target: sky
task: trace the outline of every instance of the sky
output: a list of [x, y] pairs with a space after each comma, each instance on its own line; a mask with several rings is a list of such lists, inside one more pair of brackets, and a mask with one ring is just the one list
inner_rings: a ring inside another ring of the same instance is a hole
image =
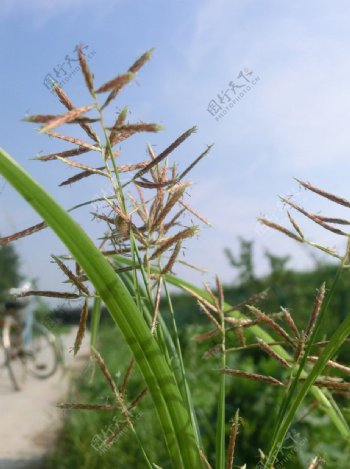
[[[346, 210], [301, 189], [293, 178], [297, 177], [349, 199], [350, 97], [349, 83], [350, 5], [347, 1], [265, 1], [207, 0], [173, 1], [147, 0], [2, 0], [0, 14], [1, 87], [0, 145], [31, 173], [66, 208], [102, 193], [99, 178], [91, 177], [82, 183], [62, 188], [57, 185], [71, 174], [71, 169], [59, 162], [43, 163], [32, 160], [35, 156], [69, 148], [37, 133], [35, 125], [20, 120], [28, 114], [62, 114], [60, 104], [44, 84], [47, 74], [64, 78], [75, 65], [74, 49], [79, 42], [85, 44], [96, 83], [101, 84], [127, 69], [137, 57], [150, 48], [156, 48], [152, 59], [138, 74], [136, 81], [127, 87], [111, 107], [107, 117], [112, 120], [126, 104], [130, 110], [130, 120], [161, 123], [166, 128], [161, 133], [144, 135], [124, 143], [121, 148], [124, 164], [146, 158], [146, 142], [159, 152], [194, 124], [199, 130], [173, 155], [183, 169], [210, 144], [214, 145], [209, 155], [189, 175], [193, 184], [188, 197], [191, 205], [211, 222], [212, 228], [203, 227], [198, 237], [186, 242], [186, 259], [209, 270], [206, 275], [179, 268], [179, 274], [196, 283], [211, 281], [217, 274], [227, 284], [237, 276], [224, 254], [225, 246], [237, 253], [240, 237], [254, 242], [257, 274], [263, 274], [267, 268], [264, 251], [291, 256], [290, 267], [309, 269], [321, 255], [276, 232], [262, 228], [257, 221], [258, 216], [267, 216], [274, 222], [287, 225], [287, 214], [277, 196], [291, 196], [306, 209], [325, 215], [347, 217]], [[66, 250], [49, 229], [14, 243], [23, 261], [22, 271], [27, 277], [37, 278], [40, 289], [57, 289], [62, 277], [50, 260], [50, 254], [63, 254]], [[36, 223], [41, 220], [26, 203], [4, 180], [0, 178], [0, 234], [6, 235]], [[295, 215], [308, 238], [318, 243], [344, 250], [344, 240]], [[82, 78], [75, 72], [62, 87], [77, 106], [91, 103]], [[88, 209], [74, 212], [74, 216], [95, 239], [101, 234], [101, 225], [92, 225]], [[233, 101], [245, 84], [250, 86], [239, 100]], [[215, 105], [211, 114], [207, 109], [214, 99]]]

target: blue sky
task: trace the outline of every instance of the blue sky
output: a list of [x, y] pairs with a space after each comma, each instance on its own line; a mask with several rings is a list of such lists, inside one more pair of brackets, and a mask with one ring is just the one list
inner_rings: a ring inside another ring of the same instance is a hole
[[[56, 187], [71, 171], [58, 162], [45, 164], [29, 159], [39, 154], [67, 148], [34, 131], [36, 126], [19, 121], [27, 114], [63, 112], [60, 105], [43, 84], [45, 76], [64, 63], [67, 55], [74, 59], [73, 49], [82, 41], [94, 55], [89, 62], [99, 84], [124, 71], [145, 50], [155, 46], [154, 58], [139, 72], [136, 82], [129, 86], [110, 109], [110, 119], [127, 103], [131, 111], [130, 119], [162, 123], [166, 128], [161, 134], [142, 136], [122, 146], [124, 162], [145, 158], [145, 145], [148, 141], [158, 149], [163, 148], [189, 127], [197, 125], [198, 131], [175, 155], [183, 168], [210, 143], [215, 144], [210, 155], [192, 172], [191, 204], [212, 222], [213, 228], [204, 228], [197, 240], [187, 241], [186, 259], [209, 269], [211, 274], [205, 277], [181, 269], [181, 274], [194, 281], [211, 280], [216, 273], [228, 282], [235, 276], [223, 253], [223, 247], [238, 248], [237, 236], [255, 240], [258, 271], [263, 272], [266, 267], [262, 254], [266, 248], [277, 254], [291, 254], [294, 267], [307, 268], [312, 263], [309, 250], [278, 234], [262, 230], [256, 222], [256, 217], [263, 214], [280, 223], [286, 223], [286, 215], [276, 196], [293, 194], [300, 204], [312, 210], [335, 216], [345, 212], [299, 189], [294, 176], [349, 198], [350, 101], [348, 52], [350, 44], [350, 4], [345, 1], [261, 1], [210, 0], [194, 1], [52, 0], [3, 0], [0, 15], [1, 84], [0, 145], [13, 156], [67, 208], [99, 193], [99, 179], [91, 177], [84, 184], [63, 188]], [[50, 253], [60, 254], [65, 251], [55, 237], [47, 231], [15, 243], [24, 262], [23, 269], [28, 276], [38, 277], [40, 288], [56, 288], [61, 277], [49, 260]], [[12, 189], [0, 180], [0, 233], [7, 234], [38, 222], [38, 217]], [[252, 71], [261, 80], [218, 122], [207, 110], [209, 101], [228, 88], [228, 84], [244, 69]], [[80, 75], [76, 74], [63, 87], [78, 106], [88, 103], [89, 98]], [[342, 241], [298, 218], [310, 238], [331, 246], [343, 246]], [[74, 216], [86, 227], [89, 213], [83, 210]], [[88, 228], [93, 237], [99, 235], [101, 226]]]

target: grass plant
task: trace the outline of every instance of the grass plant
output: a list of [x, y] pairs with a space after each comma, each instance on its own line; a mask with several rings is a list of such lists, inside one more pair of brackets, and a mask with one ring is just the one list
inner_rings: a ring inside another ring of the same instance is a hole
[[[268, 469], [273, 469], [286, 436], [305, 397], [311, 393], [345, 440], [349, 441], [350, 431], [347, 421], [333, 397], [334, 393], [350, 390], [350, 382], [343, 378], [350, 374], [350, 369], [334, 358], [350, 332], [350, 320], [347, 316], [330, 338], [324, 336], [323, 323], [332, 306], [332, 293], [341, 273], [349, 264], [349, 234], [336, 226], [350, 224], [347, 220], [309, 213], [290, 199], [282, 199], [288, 207], [335, 234], [347, 238], [347, 248], [343, 255], [307, 239], [290, 212], [291, 229], [261, 218], [263, 224], [288, 236], [299, 243], [307, 244], [326, 253], [339, 260], [339, 270], [332, 286], [321, 285], [315, 296], [315, 304], [303, 331], [297, 327], [290, 311], [282, 308], [278, 313], [266, 313], [258, 304], [266, 293], [258, 293], [243, 303], [232, 305], [226, 303], [220, 279], [216, 278], [214, 288], [207, 284], [199, 288], [174, 275], [173, 271], [178, 263], [186, 264], [182, 254], [184, 248], [198, 232], [197, 224], [209, 224], [205, 218], [189, 205], [186, 195], [191, 183], [186, 180], [188, 173], [210, 152], [210, 145], [181, 170], [172, 159], [174, 154], [196, 130], [194, 126], [184, 132], [159, 153], [147, 144], [147, 159], [131, 164], [122, 161], [121, 144], [136, 134], [160, 132], [161, 128], [157, 123], [128, 122], [128, 109], [124, 108], [110, 125], [106, 120], [106, 110], [150, 58], [152, 51], [147, 51], [126, 71], [97, 87], [82, 50], [79, 46], [78, 55], [85, 84], [90, 97], [89, 104], [77, 107], [57, 84], [53, 82], [53, 90], [66, 111], [61, 114], [39, 114], [27, 117], [26, 121], [41, 125], [39, 132], [73, 145], [61, 152], [38, 156], [37, 160], [48, 165], [58, 161], [76, 172], [59, 185], [82, 184], [88, 177], [100, 178], [102, 187], [108, 186], [108, 192], [66, 210], [13, 159], [4, 150], [0, 150], [0, 172], [39, 214], [43, 218], [38, 224], [0, 239], [2, 245], [48, 228], [52, 229], [68, 249], [68, 253], [53, 255], [52, 260], [64, 274], [71, 289], [62, 291], [32, 290], [25, 295], [82, 300], [82, 312], [74, 349], [77, 355], [84, 336], [87, 318], [91, 314], [91, 356], [103, 375], [115, 402], [107, 408], [95, 403], [67, 402], [60, 407], [80, 411], [109, 412], [120, 415], [119, 420], [101, 444], [102, 449], [108, 449], [126, 426], [139, 444], [140, 458], [146, 468], [159, 467], [140, 436], [134, 411], [148, 392], [154, 406], [172, 466], [177, 469], [209, 468], [232, 469], [235, 464], [235, 449], [241, 415], [236, 408], [230, 424], [227, 419], [226, 385], [232, 378], [252, 380], [281, 389], [281, 405], [270, 440], [259, 454], [256, 447], [257, 463]], [[217, 363], [213, 372], [218, 376], [217, 403], [216, 454], [214, 462], [206, 455], [195, 407], [188, 382], [169, 285], [180, 288], [194, 297], [211, 327], [193, 338], [199, 343], [209, 344], [206, 354]], [[130, 349], [132, 357], [126, 365], [123, 381], [117, 384], [98, 349], [99, 327], [102, 303], [106, 306]], [[283, 371], [282, 378], [230, 367], [230, 357], [238, 350], [258, 349], [277, 362]], [[104, 222], [106, 227], [105, 235], [96, 244], [71, 216], [82, 206], [90, 206], [92, 219]], [[303, 181], [297, 181], [306, 189], [345, 207], [350, 207], [347, 200], [319, 189]], [[133, 397], [131, 405], [127, 403], [129, 384], [136, 365], [143, 378], [143, 385]], [[86, 135], [85, 140], [55, 131], [62, 126], [69, 128], [79, 127]], [[171, 323], [163, 321], [160, 304], [162, 295], [166, 298], [171, 316]], [[79, 160], [94, 152], [100, 161], [94, 167]], [[310, 468], [318, 467], [319, 461], [315, 456], [310, 462]], [[330, 376], [331, 370], [337, 370], [340, 376]], [[121, 174], [129, 176], [122, 180]]]

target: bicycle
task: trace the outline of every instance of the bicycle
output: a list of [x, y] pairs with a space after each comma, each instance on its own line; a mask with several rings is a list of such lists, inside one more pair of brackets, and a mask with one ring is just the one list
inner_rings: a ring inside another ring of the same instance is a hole
[[2, 363], [0, 365], [7, 367], [9, 375], [15, 389], [20, 391], [23, 387], [28, 373], [37, 378], [44, 379], [51, 377], [56, 371], [60, 362], [62, 362], [62, 352], [60, 343], [52, 333], [45, 326], [34, 320], [32, 325], [33, 335], [32, 343], [30, 349], [25, 349], [23, 341], [23, 324], [20, 320], [17, 315], [20, 306], [17, 302], [6, 303], [6, 305], [0, 325], [2, 329]]

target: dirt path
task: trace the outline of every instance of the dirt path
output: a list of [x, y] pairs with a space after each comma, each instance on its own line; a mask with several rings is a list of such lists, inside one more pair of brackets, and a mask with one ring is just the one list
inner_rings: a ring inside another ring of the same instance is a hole
[[41, 461], [44, 454], [54, 443], [63, 415], [63, 411], [55, 407], [57, 402], [62, 401], [68, 388], [69, 379], [73, 371], [83, 367], [88, 357], [88, 339], [86, 338], [77, 358], [73, 359], [72, 353], [67, 352], [73, 346], [76, 329], [62, 337], [66, 359], [66, 371], [60, 370], [51, 378], [44, 380], [39, 380], [28, 376], [24, 389], [18, 392], [14, 391], [6, 368], [0, 368], [0, 469], [33, 469], [42, 468]]

